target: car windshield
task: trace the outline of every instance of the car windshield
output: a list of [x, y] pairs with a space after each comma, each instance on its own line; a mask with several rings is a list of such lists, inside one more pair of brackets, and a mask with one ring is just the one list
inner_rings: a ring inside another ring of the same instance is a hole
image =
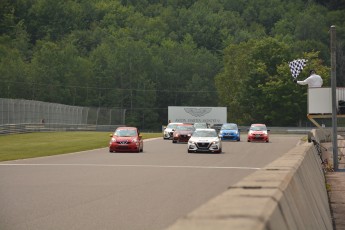
[[250, 130], [255, 131], [266, 131], [267, 130], [266, 126], [252, 126], [250, 129]]
[[217, 135], [216, 131], [212, 130], [208, 131], [209, 130], [196, 130], [193, 134], [192, 136], [197, 137], [217, 137]]
[[174, 129], [175, 129], [178, 124], [168, 124], [167, 128]]
[[235, 124], [224, 124], [221, 129], [224, 130], [236, 130], [237, 129], [237, 125]]
[[193, 131], [194, 129], [194, 127], [192, 126], [177, 126], [176, 129], [178, 131]]
[[196, 128], [207, 128], [207, 124], [205, 123], [195, 123], [194, 126]]
[[120, 130], [116, 130], [115, 135], [120, 137], [131, 136], [136, 136], [137, 134], [136, 130], [130, 129], [122, 129]]

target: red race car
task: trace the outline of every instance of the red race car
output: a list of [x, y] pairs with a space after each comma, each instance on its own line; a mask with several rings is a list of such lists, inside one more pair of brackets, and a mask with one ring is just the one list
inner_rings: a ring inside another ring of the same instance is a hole
[[269, 142], [269, 136], [268, 131], [270, 131], [266, 126], [265, 124], [252, 124], [248, 130], [248, 135], [247, 140], [248, 142], [255, 141]]
[[181, 125], [177, 125], [175, 131], [173, 132], [173, 136], [172, 143], [178, 143], [176, 142], [183, 143], [187, 143], [195, 129], [193, 125], [191, 124], [179, 124]]
[[109, 143], [109, 152], [142, 152], [143, 150], [143, 139], [139, 131], [136, 127], [119, 127], [115, 130], [114, 134], [111, 134], [111, 139]]

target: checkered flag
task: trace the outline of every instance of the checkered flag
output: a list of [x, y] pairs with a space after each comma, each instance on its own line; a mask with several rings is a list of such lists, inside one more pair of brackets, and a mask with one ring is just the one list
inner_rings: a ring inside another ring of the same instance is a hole
[[297, 59], [295, 60], [294, 60], [290, 62], [289, 63], [290, 70], [292, 74], [292, 76], [295, 80], [296, 79], [301, 71], [302, 71], [308, 60], [304, 59]]

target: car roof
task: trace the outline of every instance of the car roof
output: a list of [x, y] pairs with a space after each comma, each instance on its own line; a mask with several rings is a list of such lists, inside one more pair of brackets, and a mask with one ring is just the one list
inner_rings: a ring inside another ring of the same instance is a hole
[[265, 124], [257, 123], [255, 124], [250, 125], [252, 126], [267, 126]]
[[198, 128], [194, 131], [217, 131], [215, 129], [211, 128]]
[[134, 127], [119, 127], [116, 129], [135, 129], [136, 130], [138, 128]]

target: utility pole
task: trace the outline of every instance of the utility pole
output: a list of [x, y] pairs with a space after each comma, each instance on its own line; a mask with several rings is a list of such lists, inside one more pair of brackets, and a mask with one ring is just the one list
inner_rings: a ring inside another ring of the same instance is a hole
[[333, 159], [333, 167], [334, 171], [338, 171], [338, 157], [337, 126], [337, 117], [336, 86], [336, 28], [333, 24], [330, 29], [330, 37], [331, 43], [330, 41], [331, 49], [331, 77], [332, 97], [332, 133]]

